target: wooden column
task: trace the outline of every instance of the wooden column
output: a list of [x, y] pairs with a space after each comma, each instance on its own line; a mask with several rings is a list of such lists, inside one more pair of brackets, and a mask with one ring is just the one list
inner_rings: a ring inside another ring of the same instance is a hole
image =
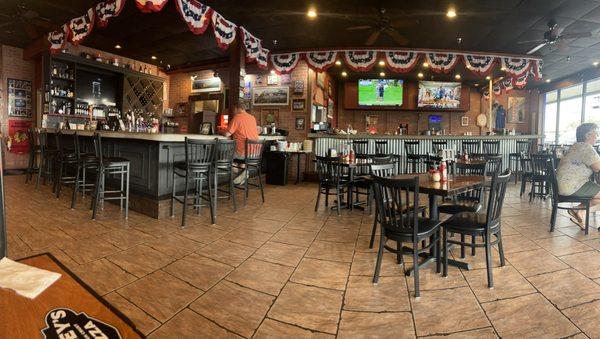
[[488, 120], [489, 132], [493, 131], [492, 130], [492, 119], [491, 121], [492, 116], [493, 98], [493, 79], [494, 78], [490, 77], [489, 84], [489, 101]]
[[242, 46], [239, 41], [240, 41], [240, 37], [238, 36], [229, 47], [229, 64], [227, 86], [229, 90], [227, 98], [229, 110], [229, 114], [233, 114], [233, 108], [239, 101], [240, 73], [244, 66], [244, 62]]

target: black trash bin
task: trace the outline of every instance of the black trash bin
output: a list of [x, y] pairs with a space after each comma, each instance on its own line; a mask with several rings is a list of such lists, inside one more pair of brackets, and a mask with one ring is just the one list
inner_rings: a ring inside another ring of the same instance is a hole
[[267, 167], [266, 180], [266, 184], [277, 185], [286, 185], [288, 176], [289, 166], [289, 154], [284, 152], [275, 152], [269, 151], [265, 153], [265, 158]]

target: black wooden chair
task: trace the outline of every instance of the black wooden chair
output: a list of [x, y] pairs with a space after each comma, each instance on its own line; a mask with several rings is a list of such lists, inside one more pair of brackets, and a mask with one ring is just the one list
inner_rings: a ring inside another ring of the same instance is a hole
[[[492, 263], [492, 246], [497, 244], [500, 256], [501, 267], [505, 265], [505, 261], [501, 233], [501, 213], [505, 195], [506, 187], [511, 174], [509, 169], [504, 174], [493, 176], [492, 181], [491, 188], [488, 200], [486, 213], [466, 212], [459, 213], [452, 216], [442, 224], [443, 230], [443, 276], [446, 277], [448, 270], [448, 244], [457, 244], [463, 246], [467, 246], [484, 247], [486, 254], [486, 262], [488, 283], [488, 287], [493, 288]], [[464, 235], [469, 235], [473, 237], [479, 236], [483, 236], [484, 240], [483, 244], [471, 244], [460, 241], [449, 239], [448, 232]], [[495, 237], [494, 241], [491, 237]]]
[[[217, 216], [217, 211], [218, 199], [223, 198], [231, 199], [233, 204], [233, 211], [237, 212], [237, 207], [234, 189], [233, 176], [233, 162], [236, 144], [235, 140], [217, 139], [216, 144], [214, 167], [214, 171], [212, 172], [213, 186], [213, 191], [214, 197], [213, 197], [215, 220]], [[219, 177], [227, 177], [228, 188], [227, 190], [218, 188], [219, 182]], [[225, 193], [225, 196], [219, 196], [218, 192]]]
[[[585, 235], [588, 235], [589, 229], [589, 225], [590, 203], [593, 197], [586, 198], [580, 197], [560, 195], [558, 189], [558, 184], [556, 174], [556, 170], [552, 161], [547, 161], [547, 171], [551, 185], [552, 197], [552, 210], [550, 224], [550, 232], [554, 232], [554, 231], [558, 209], [585, 210], [585, 227], [584, 231]], [[579, 207], [575, 206], [575, 204], [580, 204], [584, 206]]]
[[54, 134], [55, 138], [55, 142], [57, 149], [57, 154], [55, 158], [55, 162], [54, 185], [53, 189], [57, 198], [59, 199], [63, 184], [69, 184], [75, 186], [76, 178], [75, 174], [78, 162], [74, 149], [67, 146], [60, 130]]
[[473, 154], [477, 154], [481, 153], [480, 150], [480, 145], [479, 141], [462, 141], [461, 146], [461, 150], [463, 154], [467, 153], [471, 158]]
[[369, 141], [367, 140], [353, 140], [352, 142], [352, 146], [355, 153], [356, 158], [364, 159], [369, 157], [370, 153], [369, 152]]
[[405, 159], [406, 157], [405, 166], [405, 173], [416, 173], [420, 170], [424, 160], [423, 155], [419, 154], [420, 141], [404, 141], [405, 153]]
[[388, 155], [389, 153], [389, 148], [388, 150], [389, 143], [388, 145], [388, 140], [375, 140], [375, 154], [378, 155]]
[[482, 143], [483, 149], [483, 153], [487, 155], [496, 155], [500, 154], [500, 141], [483, 141]]
[[41, 161], [41, 148], [39, 143], [38, 132], [36, 129], [30, 128], [27, 130], [27, 134], [29, 146], [28, 155], [28, 165], [26, 171], [26, 176], [25, 183], [32, 181], [33, 175], [35, 172], [36, 174], [40, 171]]
[[[243, 183], [239, 185], [233, 186], [237, 189], [244, 190], [244, 206], [246, 205], [250, 189], [259, 189], [261, 193], [262, 202], [265, 203], [264, 192], [264, 188], [261, 175], [263, 153], [265, 148], [265, 139], [253, 140], [247, 139], [245, 146], [245, 155], [244, 159], [234, 159], [234, 167], [244, 171], [243, 172], [245, 176]], [[254, 183], [249, 182], [250, 177], [255, 179]], [[257, 175], [252, 177], [252, 171]]]
[[[409, 179], [396, 180], [373, 175], [373, 183], [379, 221], [381, 225], [381, 232], [377, 258], [373, 280], [373, 284], [378, 282], [384, 248], [396, 252], [398, 264], [403, 264], [402, 255], [402, 243], [412, 243], [414, 284], [415, 288], [415, 297], [420, 297], [419, 274], [420, 263], [419, 265], [420, 254], [433, 252], [436, 257], [436, 271], [440, 273], [440, 221], [424, 218], [408, 209], [401, 208], [419, 200], [419, 176]], [[395, 241], [397, 250], [393, 250], [385, 246], [387, 240]], [[430, 239], [429, 245], [421, 246], [422, 241], [426, 241]]]
[[547, 197], [549, 192], [549, 176], [547, 172], [547, 163], [552, 161], [552, 154], [539, 153], [531, 156], [531, 189], [529, 198], [529, 202], [533, 201], [534, 197], [541, 197], [544, 201]]
[[433, 140], [432, 143], [432, 153], [436, 155], [437, 155], [439, 151], [443, 149], [447, 149], [447, 141], [443, 140]]
[[513, 173], [515, 180], [515, 184], [517, 184], [518, 178], [522, 173], [522, 168], [521, 159], [525, 156], [529, 154], [531, 150], [531, 142], [527, 140], [517, 140], [516, 143], [516, 152], [510, 153], [508, 158], [509, 162], [509, 167]]
[[78, 132], [74, 132], [73, 135], [73, 140], [75, 159], [76, 163], [75, 166], [75, 175], [74, 188], [72, 194], [71, 209], [74, 209], [76, 204], [76, 197], [78, 192], [81, 191], [83, 197], [86, 192], [93, 191], [94, 183], [87, 183], [89, 170], [96, 170], [98, 166], [99, 161], [95, 154], [87, 153], [82, 151], [83, 147], [82, 147]]
[[55, 159], [57, 155], [57, 151], [55, 147], [50, 147], [48, 144], [48, 135], [45, 130], [41, 130], [38, 135], [39, 144], [40, 148], [40, 160], [39, 169], [37, 174], [36, 185], [36, 190], [39, 189], [39, 185], [43, 178], [43, 182], [45, 185], [48, 179], [53, 180], [53, 172]]
[[325, 206], [328, 207], [329, 203], [329, 196], [332, 195], [336, 196], [337, 210], [337, 214], [341, 216], [341, 210], [344, 194], [348, 188], [349, 182], [343, 172], [343, 169], [339, 162], [339, 158], [335, 157], [326, 157], [316, 156], [316, 167], [319, 180], [318, 193], [314, 211], [317, 211], [319, 206], [321, 195], [325, 194]]

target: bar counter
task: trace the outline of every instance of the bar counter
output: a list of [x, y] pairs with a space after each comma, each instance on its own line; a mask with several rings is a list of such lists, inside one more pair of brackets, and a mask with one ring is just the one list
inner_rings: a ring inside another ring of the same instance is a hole
[[328, 148], [338, 148], [348, 140], [369, 140], [369, 154], [375, 154], [375, 140], [388, 140], [387, 152], [396, 155], [403, 157], [405, 154], [404, 142], [409, 141], [420, 141], [418, 152], [420, 154], [427, 154], [432, 152], [432, 141], [446, 141], [448, 148], [453, 148], [460, 151], [462, 141], [478, 141], [482, 150], [482, 141], [499, 141], [500, 147], [500, 153], [503, 157], [503, 167], [507, 168], [509, 163], [508, 158], [509, 153], [517, 152], [516, 141], [529, 141], [536, 145], [541, 139], [541, 135], [490, 135], [480, 136], [470, 135], [466, 136], [460, 135], [433, 135], [429, 136], [425, 135], [380, 135], [360, 134], [352, 135], [311, 133], [307, 136], [315, 141], [315, 155], [320, 156], [326, 156]]
[[[161, 218], [169, 215], [170, 202], [172, 187], [172, 171], [173, 161], [185, 161], [185, 149], [184, 145], [185, 137], [197, 139], [225, 139], [227, 137], [216, 135], [128, 132], [99, 131], [102, 138], [102, 145], [106, 156], [122, 157], [130, 160], [130, 209], [155, 218]], [[93, 139], [94, 131], [85, 131], [78, 131], [84, 152], [93, 152]], [[75, 130], [61, 130], [62, 135], [65, 145], [72, 145], [72, 136]], [[284, 136], [259, 136], [267, 141], [286, 140]], [[47, 128], [46, 131], [50, 134], [56, 133], [57, 129]], [[53, 136], [48, 141], [53, 142]]]

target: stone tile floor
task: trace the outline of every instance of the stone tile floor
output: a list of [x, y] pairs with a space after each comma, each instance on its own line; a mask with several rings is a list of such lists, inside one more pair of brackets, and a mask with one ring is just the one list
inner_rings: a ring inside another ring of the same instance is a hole
[[[263, 338], [298, 337], [443, 337], [452, 338], [582, 337], [600, 338], [600, 232], [593, 228], [586, 237], [564, 214], [559, 215], [556, 232], [549, 233], [550, 210], [547, 202], [520, 200], [516, 186], [510, 185], [503, 213], [503, 230], [508, 266], [499, 267], [498, 252], [494, 251], [494, 289], [487, 289], [483, 251], [465, 258], [475, 269], [465, 272], [451, 267], [448, 278], [442, 278], [429, 267], [421, 272], [421, 298], [413, 298], [413, 277], [405, 277], [393, 254], [385, 254], [379, 285], [371, 283], [376, 254], [368, 245], [373, 218], [361, 212], [344, 212], [341, 218], [322, 207], [314, 213], [316, 186], [312, 184], [266, 187], [266, 204], [259, 203], [257, 192], [252, 192], [248, 205], [233, 214], [227, 201], [220, 201], [218, 224], [210, 225], [204, 208], [201, 216], [191, 215], [187, 229], [178, 228], [180, 219], [156, 220], [134, 212], [125, 221], [116, 206], [107, 204], [97, 221], [90, 221], [89, 198], [81, 200], [75, 210], [69, 209], [70, 195], [67, 189], [59, 200], [52, 197], [49, 186], [35, 192], [33, 184], [25, 185], [23, 176], [7, 176], [6, 181], [9, 258], [17, 259], [43, 252], [52, 253], [110, 303], [130, 318], [142, 332], [152, 338], [245, 337]], [[407, 266], [411, 266], [411, 259], [406, 257]], [[600, 224], [594, 216], [591, 223]]]

